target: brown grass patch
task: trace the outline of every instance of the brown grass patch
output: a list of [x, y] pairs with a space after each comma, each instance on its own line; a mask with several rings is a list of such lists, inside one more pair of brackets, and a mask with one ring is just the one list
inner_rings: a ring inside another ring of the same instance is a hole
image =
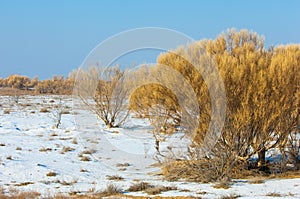
[[109, 180], [120, 181], [124, 180], [124, 178], [118, 175], [108, 175], [105, 177]]
[[300, 170], [295, 170], [297, 171], [289, 171], [282, 173], [277, 174], [273, 174], [268, 177], [270, 179], [289, 179], [300, 178]]
[[16, 94], [19, 95], [35, 95], [34, 91], [30, 90], [23, 90], [17, 89], [6, 87], [0, 87], [0, 95], [3, 96], [15, 96]]
[[103, 190], [100, 194], [104, 196], [107, 196], [114, 195], [122, 193], [121, 187], [120, 189], [117, 185], [113, 184], [108, 184], [105, 190]]
[[43, 147], [38, 150], [41, 152], [49, 152], [53, 150], [51, 148], [47, 148]]
[[91, 161], [91, 158], [87, 156], [83, 156], [79, 159], [82, 161]]
[[3, 111], [3, 114], [10, 114], [10, 110], [6, 109]]
[[21, 183], [13, 185], [16, 186], [28, 186], [26, 185], [35, 184], [32, 182], [23, 182]]
[[140, 182], [135, 184], [134, 184], [130, 186], [127, 190], [129, 192], [136, 192], [143, 191], [147, 189], [152, 187], [153, 186], [146, 182]]
[[40, 111], [42, 113], [46, 113], [51, 112], [46, 108], [41, 108]]
[[13, 159], [12, 156], [7, 156], [6, 159], [8, 160], [12, 160]]
[[159, 194], [163, 192], [174, 190], [178, 190], [177, 189], [176, 187], [162, 186], [158, 186], [156, 187], [152, 187], [145, 190], [146, 193], [150, 195], [155, 195]]
[[80, 172], [88, 172], [88, 170], [84, 169], [83, 170], [81, 167]]
[[74, 151], [75, 149], [67, 146], [67, 147], [64, 146], [61, 151], [61, 152], [59, 153], [64, 154], [68, 152]]
[[94, 149], [87, 149], [89, 150], [85, 150], [79, 153], [79, 156], [83, 156], [85, 153], [87, 155], [91, 155], [95, 153], [97, 151]]
[[248, 182], [248, 183], [253, 184], [263, 184], [265, 182], [265, 178], [252, 178], [254, 179], [250, 179]]
[[276, 192], [272, 192], [265, 195], [267, 196], [278, 197], [282, 197], [282, 195]]
[[70, 111], [66, 110], [64, 110], [60, 113], [65, 114], [70, 114]]
[[221, 196], [220, 199], [235, 199], [241, 197], [239, 195], [233, 194], [229, 194], [231, 195]]
[[127, 167], [131, 165], [128, 163], [118, 163], [117, 162], [116, 167]]
[[230, 184], [227, 182], [221, 182], [216, 184], [212, 187], [214, 188], [219, 189], [227, 189], [231, 188]]
[[52, 171], [50, 173], [49, 171], [46, 175], [46, 176], [53, 177], [57, 176], [57, 173]]
[[78, 144], [77, 138], [73, 138], [72, 143], [73, 144]]

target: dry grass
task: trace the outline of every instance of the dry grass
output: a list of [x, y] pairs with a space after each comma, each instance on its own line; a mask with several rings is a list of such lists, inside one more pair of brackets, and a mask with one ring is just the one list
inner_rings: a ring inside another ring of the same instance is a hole
[[152, 188], [153, 186], [146, 182], [140, 182], [135, 184], [134, 184], [130, 186], [127, 190], [129, 192], [136, 192], [143, 191], [149, 188]]
[[67, 146], [67, 147], [64, 146], [61, 151], [61, 152], [59, 153], [64, 154], [68, 152], [74, 151], [75, 149]]
[[118, 175], [108, 175], [105, 177], [109, 180], [120, 181], [124, 180], [124, 178]]
[[23, 90], [11, 88], [5, 87], [0, 87], [0, 95], [3, 96], [15, 96], [16, 94], [21, 95], [35, 95], [34, 91], [30, 90]]
[[266, 196], [277, 197], [282, 197], [282, 195], [278, 193], [274, 192], [273, 192], [266, 194]]
[[83, 156], [79, 159], [82, 161], [91, 161], [91, 158], [88, 156]]
[[77, 138], [73, 138], [72, 143], [73, 144], [78, 144]]
[[10, 110], [6, 109], [3, 111], [3, 114], [10, 114]]
[[221, 182], [216, 184], [212, 187], [214, 188], [219, 189], [227, 189], [231, 188], [230, 184], [227, 182]]
[[46, 175], [46, 176], [53, 177], [57, 176], [57, 173], [52, 171], [50, 173], [49, 171]]
[[295, 170], [297, 171], [289, 171], [282, 173], [274, 175], [276, 174], [273, 174], [271, 175], [267, 178], [272, 179], [289, 179], [300, 178], [300, 170]]
[[30, 107], [32, 105], [28, 103], [24, 103], [26, 104], [19, 104], [23, 107]]
[[12, 160], [13, 159], [12, 156], [7, 156], [6, 159], [8, 160]]
[[[103, 198], [109, 196], [114, 196], [110, 198], [113, 198], [118, 199], [118, 198], [139, 199], [149, 199], [149, 197], [147, 196], [136, 196], [124, 195], [122, 194], [122, 190], [115, 185], [108, 184], [106, 189], [99, 193], [94, 193], [94, 189], [92, 189], [90, 193], [86, 194], [78, 194], [78, 192], [73, 192], [69, 193], [69, 195], [62, 194], [58, 194], [54, 196], [47, 196], [44, 198], [51, 199], [96, 199]], [[40, 198], [40, 193], [32, 191], [30, 192], [21, 192], [17, 190], [14, 190], [10, 189], [9, 194], [10, 192], [10, 196], [5, 195], [5, 189], [0, 187], [0, 198], [3, 199], [36, 199]], [[160, 196], [153, 196], [155, 197], [151, 197], [151, 199], [200, 199], [200, 197], [184, 196], [169, 196], [164, 197]]]
[[265, 179], [261, 177], [259, 178], [254, 178], [249, 180], [248, 183], [253, 184], [263, 184], [265, 181]]
[[88, 170], [82, 168], [81, 167], [80, 172], [88, 172]]
[[58, 134], [54, 132], [51, 132], [49, 135], [49, 136], [54, 137], [58, 136]]
[[26, 186], [31, 184], [35, 184], [32, 182], [21, 182], [23, 183], [15, 184], [15, 186]]
[[49, 150], [49, 152], [53, 150], [51, 148], [47, 148], [43, 147], [38, 150], [41, 152], [48, 152]]
[[127, 167], [131, 165], [128, 163], [119, 163], [115, 165], [117, 166], [115, 167]]
[[235, 199], [240, 197], [240, 196], [235, 194], [231, 194], [229, 195], [225, 195], [220, 197], [220, 199]]
[[64, 110], [60, 113], [63, 114], [70, 114], [70, 111], [68, 110]]
[[[276, 173], [278, 170], [271, 169], [273, 165], [269, 165], [271, 170], [275, 174], [270, 174], [260, 170], [258, 167], [250, 168], [247, 162], [238, 161], [234, 165], [226, 175], [228, 176], [224, 178], [219, 178], [219, 175], [215, 175], [221, 170], [218, 160], [216, 163], [202, 159], [204, 160], [196, 160], [192, 161], [184, 160], [178, 160], [169, 162], [165, 162], [162, 167], [162, 173], [165, 178], [170, 181], [176, 181], [182, 179], [189, 181], [205, 183], [211, 182], [224, 181], [228, 181], [231, 179], [245, 179], [254, 180], [248, 183], [263, 183], [263, 180], [269, 179], [280, 178], [286, 179], [289, 178], [300, 178], [300, 170], [296, 171], [286, 171], [283, 173]], [[219, 167], [213, 167], [217, 165]]]
[[122, 189], [117, 186], [118, 185], [112, 184], [108, 184], [105, 190], [103, 190], [100, 194], [104, 196], [107, 196], [114, 195], [122, 193]]
[[177, 189], [176, 187], [162, 186], [158, 186], [156, 187], [152, 187], [145, 190], [146, 193], [150, 195], [155, 195], [159, 194], [163, 192], [174, 190], [178, 190]]
[[94, 149], [88, 149], [86, 150], [85, 150], [81, 152], [80, 152], [78, 156], [80, 157], [84, 155], [84, 154], [89, 155], [91, 155], [95, 153], [97, 151]]
[[46, 113], [51, 112], [46, 108], [41, 108], [40, 111], [42, 113]]
[[146, 182], [140, 182], [135, 184], [134, 184], [130, 186], [127, 190], [129, 192], [138, 192], [143, 191], [148, 194], [151, 195], [156, 195], [162, 193], [160, 192], [164, 192], [172, 190], [177, 190], [177, 188], [176, 187], [162, 186], [155, 186], [150, 184]]
[[77, 183], [79, 181], [76, 179], [74, 179], [70, 181], [62, 180], [57, 180], [56, 183], [58, 183], [64, 186], [71, 186]]

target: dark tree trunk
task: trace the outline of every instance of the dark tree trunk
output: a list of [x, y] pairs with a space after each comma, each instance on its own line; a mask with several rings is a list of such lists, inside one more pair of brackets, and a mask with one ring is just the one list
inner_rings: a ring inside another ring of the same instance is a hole
[[266, 164], [265, 159], [265, 155], [266, 151], [264, 147], [262, 150], [258, 152], [258, 167], [265, 166], [265, 162]]

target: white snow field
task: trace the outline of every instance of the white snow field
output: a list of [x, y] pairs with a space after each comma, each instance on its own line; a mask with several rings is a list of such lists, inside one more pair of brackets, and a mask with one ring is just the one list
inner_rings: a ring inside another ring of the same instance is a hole
[[[100, 191], [106, 188], [109, 183], [113, 183], [123, 190], [127, 189], [133, 184], [140, 181], [148, 182], [154, 185], [174, 186], [177, 190], [162, 192], [159, 196], [198, 196], [202, 198], [218, 198], [229, 195], [237, 195], [241, 198], [276, 198], [280, 196], [286, 198], [300, 198], [300, 179], [279, 179], [268, 180], [259, 184], [252, 184], [245, 180], [234, 180], [232, 186], [228, 189], [221, 189], [213, 188], [214, 184], [204, 184], [184, 182], [169, 182], [164, 180], [162, 176], [156, 175], [160, 169], [155, 166], [156, 160], [155, 142], [150, 132], [151, 128], [148, 121], [131, 117], [123, 128], [113, 129], [107, 129], [97, 120], [95, 115], [77, 105], [73, 106], [72, 96], [51, 96], [21, 96], [18, 101], [12, 97], [6, 96], [0, 96], [0, 185], [9, 195], [9, 189], [13, 188], [26, 191], [37, 191], [44, 195], [60, 193], [77, 193], [82, 194]], [[161, 150], [166, 153], [171, 148], [179, 153], [189, 142], [178, 133], [167, 139], [161, 145]], [[60, 127], [55, 128], [55, 114], [64, 108]], [[119, 181], [109, 180], [109, 176], [119, 176], [125, 179]], [[144, 192], [125, 193], [126, 195], [147, 196]]]

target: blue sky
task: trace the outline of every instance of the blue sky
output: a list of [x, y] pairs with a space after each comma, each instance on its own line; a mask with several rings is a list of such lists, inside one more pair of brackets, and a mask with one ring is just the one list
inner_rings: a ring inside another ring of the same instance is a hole
[[[281, 1], [277, 0], [228, 1], [216, 0], [207, 1], [151, 0], [140, 1], [126, 0], [44, 0], [0, 0], [0, 77], [5, 77], [11, 74], [19, 74], [31, 77], [37, 76], [41, 79], [50, 78], [54, 75], [63, 75], [67, 76], [70, 71], [80, 66], [84, 59], [93, 48], [102, 41], [111, 36], [125, 30], [144, 27], [160, 27], [173, 29], [181, 32], [197, 40], [205, 38], [214, 38], [228, 28], [234, 27], [238, 29], [247, 28], [265, 36], [267, 46], [274, 44], [300, 43], [300, 1], [294, 0]], [[140, 62], [149, 60], [136, 60]]]

